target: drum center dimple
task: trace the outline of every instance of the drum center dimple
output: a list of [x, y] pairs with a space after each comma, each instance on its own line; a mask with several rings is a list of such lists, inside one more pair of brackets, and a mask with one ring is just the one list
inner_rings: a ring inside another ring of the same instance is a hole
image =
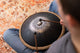
[[39, 26], [43, 25], [42, 24], [42, 22], [40, 21], [36, 24]]

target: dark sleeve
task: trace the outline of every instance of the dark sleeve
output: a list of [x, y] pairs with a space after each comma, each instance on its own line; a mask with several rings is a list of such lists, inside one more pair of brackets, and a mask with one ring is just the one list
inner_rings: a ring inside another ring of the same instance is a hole
[[66, 44], [68, 43], [67, 39], [68, 41], [70, 34], [69, 32], [66, 34], [61, 38], [57, 40], [53, 43], [52, 43], [51, 47], [44, 53], [64, 53], [65, 52]]

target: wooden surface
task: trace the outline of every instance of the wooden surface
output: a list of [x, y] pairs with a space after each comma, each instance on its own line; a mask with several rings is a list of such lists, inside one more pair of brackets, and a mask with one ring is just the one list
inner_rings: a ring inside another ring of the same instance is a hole
[[16, 53], [3, 39], [3, 35], [4, 31], [10, 28], [20, 28], [20, 27], [22, 23], [26, 18], [27, 17], [32, 14], [36, 12], [43, 11], [48, 11], [49, 7], [50, 4], [52, 0], [0, 0], [0, 53]]

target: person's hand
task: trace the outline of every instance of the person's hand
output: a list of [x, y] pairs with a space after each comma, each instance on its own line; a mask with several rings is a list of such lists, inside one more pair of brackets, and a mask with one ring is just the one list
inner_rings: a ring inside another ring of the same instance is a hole
[[64, 25], [63, 22], [62, 18], [60, 21], [61, 26], [62, 25]]

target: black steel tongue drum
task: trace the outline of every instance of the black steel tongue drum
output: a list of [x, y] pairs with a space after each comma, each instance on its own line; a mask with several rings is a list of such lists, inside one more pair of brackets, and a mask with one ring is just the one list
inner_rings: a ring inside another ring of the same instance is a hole
[[60, 25], [60, 17], [56, 14], [52, 12], [40, 12], [36, 13], [28, 17], [23, 23], [20, 29], [19, 34], [20, 39], [25, 46], [31, 49], [39, 51], [39, 50], [43, 50], [48, 49], [53, 42], [58, 39], [61, 38], [64, 33], [65, 28], [63, 27], [65, 26]]

